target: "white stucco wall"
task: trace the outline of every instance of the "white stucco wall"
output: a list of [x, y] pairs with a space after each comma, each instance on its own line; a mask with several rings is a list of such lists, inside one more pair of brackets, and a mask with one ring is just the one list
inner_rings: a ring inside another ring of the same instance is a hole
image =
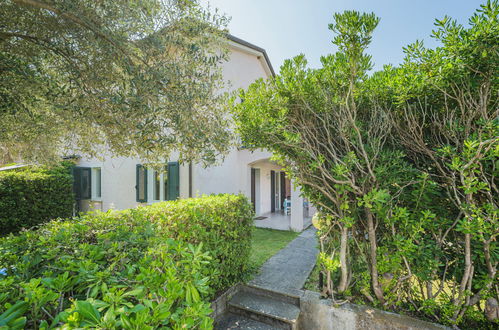
[[262, 58], [258, 58], [258, 57], [238, 48], [230, 47], [231, 52], [228, 61], [222, 64], [222, 71], [224, 79], [227, 83], [227, 90], [229, 91], [241, 88], [246, 88], [255, 81], [260, 78], [265, 78], [270, 77], [265, 68], [262, 64]]
[[270, 175], [270, 170], [281, 171], [281, 167], [271, 163], [267, 160], [271, 157], [271, 153], [264, 151], [251, 151], [243, 149], [244, 150], [234, 150], [229, 154], [221, 165], [207, 168], [203, 168], [199, 166], [193, 166], [193, 191], [195, 195], [218, 193], [242, 193], [251, 199], [251, 167], [260, 169], [259, 184], [259, 196], [257, 196], [256, 201], [259, 205], [256, 213], [261, 214], [271, 212], [270, 186], [271, 182]]
[[[78, 162], [78, 166], [96, 168], [101, 168], [101, 198], [92, 198], [93, 204], [100, 207], [104, 211], [111, 209], [123, 209], [135, 207], [140, 204], [136, 200], [136, 166], [143, 163], [140, 159], [130, 158], [118, 158], [107, 157], [103, 161], [96, 159], [82, 159]], [[182, 164], [179, 169], [180, 191], [180, 197], [184, 198], [188, 197], [188, 186], [182, 185], [182, 182], [188, 182], [188, 167]], [[148, 170], [148, 198], [151, 203], [156, 202], [152, 200], [153, 192], [153, 170]], [[178, 157], [172, 157], [171, 161], [175, 161]], [[161, 191], [163, 195], [163, 187], [161, 186]]]
[[[233, 149], [225, 158], [222, 164], [207, 168], [194, 164], [193, 167], [193, 179], [192, 187], [194, 196], [202, 194], [221, 193], [243, 193], [250, 199], [250, 168], [248, 164], [259, 159], [271, 157], [270, 153], [261, 151], [252, 153], [246, 150], [241, 150]], [[228, 92], [242, 88], [246, 88], [257, 79], [269, 77], [261, 59], [239, 47], [232, 45], [229, 60], [222, 65], [223, 76], [226, 81], [226, 85]]]

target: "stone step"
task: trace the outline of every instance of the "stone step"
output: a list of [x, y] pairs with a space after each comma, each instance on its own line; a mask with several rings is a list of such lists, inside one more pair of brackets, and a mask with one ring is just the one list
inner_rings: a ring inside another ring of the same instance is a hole
[[296, 304], [285, 301], [287, 298], [282, 299], [281, 297], [272, 297], [272, 293], [264, 295], [262, 292], [257, 292], [249, 290], [242, 290], [232, 297], [228, 304], [230, 312], [244, 316], [260, 322], [265, 323], [279, 329], [296, 329], [300, 312], [300, 308]]
[[279, 328], [257, 321], [237, 314], [231, 313], [227, 313], [215, 324], [214, 329], [217, 330], [237, 329], [246, 330], [274, 330]]
[[255, 285], [247, 284], [240, 287], [240, 291], [251, 293], [258, 295], [264, 296], [285, 302], [292, 304], [299, 307], [300, 305], [300, 298], [304, 291], [298, 290], [287, 290], [286, 292], [282, 291], [275, 291], [271, 289], [262, 287]]

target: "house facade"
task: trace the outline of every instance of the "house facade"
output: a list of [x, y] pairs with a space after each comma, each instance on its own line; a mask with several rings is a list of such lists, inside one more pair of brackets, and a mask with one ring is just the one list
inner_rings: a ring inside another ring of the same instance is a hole
[[[257, 216], [264, 219], [281, 216], [281, 229], [303, 230], [307, 220], [307, 204], [300, 195], [300, 190], [291, 183], [280, 166], [271, 161], [271, 153], [264, 150], [252, 151], [245, 149], [233, 149], [219, 165], [206, 168], [196, 164], [178, 164], [175, 155], [165, 164], [169, 169], [162, 173], [146, 168], [139, 159], [110, 157], [103, 160], [83, 158], [79, 160], [75, 169], [75, 191], [81, 211], [96, 209], [104, 211], [111, 209], [124, 209], [169, 200], [199, 196], [205, 194], [231, 193], [236, 194], [243, 193], [252, 201]], [[229, 36], [229, 59], [222, 64], [223, 76], [231, 90], [248, 87], [251, 83], [260, 78], [269, 78], [274, 74], [273, 69], [265, 50], [233, 36]]]

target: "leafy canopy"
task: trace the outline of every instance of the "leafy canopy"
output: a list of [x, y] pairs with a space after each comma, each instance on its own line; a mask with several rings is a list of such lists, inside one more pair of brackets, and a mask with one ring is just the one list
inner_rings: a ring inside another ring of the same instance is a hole
[[303, 54], [287, 60], [276, 77], [256, 82], [240, 94], [242, 102], [233, 104], [232, 109], [238, 129], [247, 146], [272, 150], [274, 157], [302, 189], [303, 193], [320, 211], [315, 218], [321, 250], [317, 264], [324, 276], [322, 293], [334, 299], [347, 300], [411, 314], [449, 325], [474, 328], [492, 328], [497, 324], [498, 274], [498, 167], [499, 136], [498, 87], [499, 5], [497, 1], [487, 1], [471, 18], [467, 28], [448, 18], [437, 20], [433, 36], [442, 43], [440, 47], [428, 49], [418, 42], [405, 48], [407, 58], [399, 67], [387, 66], [381, 71], [370, 74], [371, 58], [365, 53], [378, 19], [373, 15], [348, 11], [334, 16], [334, 22], [329, 27], [335, 34], [333, 41], [339, 51], [321, 58], [322, 68], [310, 69]]
[[229, 134], [224, 114], [220, 106], [223, 96], [217, 92], [221, 86], [219, 63], [225, 59], [222, 31], [228, 20], [224, 17], [201, 8], [197, 0], [92, 1], [52, 0], [2, 0], [0, 8], [0, 124], [0, 162], [19, 160], [44, 162], [56, 159], [62, 152], [95, 156], [105, 151], [118, 156], [136, 156], [152, 161], [167, 158], [174, 149], [180, 151], [180, 160], [197, 160], [208, 163], [227, 151]]

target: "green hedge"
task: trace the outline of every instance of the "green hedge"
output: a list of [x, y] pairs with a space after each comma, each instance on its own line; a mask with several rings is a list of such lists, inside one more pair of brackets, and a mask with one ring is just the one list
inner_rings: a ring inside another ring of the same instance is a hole
[[155, 204], [149, 207], [145, 207], [143, 210], [151, 220], [157, 223], [173, 237], [195, 244], [202, 242], [207, 250], [215, 258], [211, 265], [211, 270], [214, 274], [211, 286], [216, 291], [222, 290], [241, 280], [246, 273], [249, 261], [251, 246], [251, 230], [253, 222], [253, 213], [252, 206], [244, 196], [228, 195], [220, 195], [216, 196], [206, 196], [202, 198], [182, 199], [173, 203], [169, 202]]
[[54, 327], [63, 325], [67, 328], [89, 327], [94, 328], [211, 328], [209, 301], [215, 292], [238, 281], [244, 276], [250, 250], [252, 207], [244, 196], [219, 195], [162, 203], [130, 210], [92, 213], [68, 221], [56, 220], [43, 225], [38, 229], [23, 232], [19, 235], [0, 238], [0, 315], [0, 329], [3, 322], [12, 327], [17, 323], [29, 329], [39, 326]]
[[28, 228], [56, 218], [66, 218], [71, 216], [73, 211], [74, 197], [72, 189], [71, 163], [63, 163], [61, 165], [49, 168], [45, 167], [36, 167], [32, 166], [19, 169], [4, 171], [0, 171], [0, 235], [4, 235], [12, 232], [16, 232], [24, 228]]

